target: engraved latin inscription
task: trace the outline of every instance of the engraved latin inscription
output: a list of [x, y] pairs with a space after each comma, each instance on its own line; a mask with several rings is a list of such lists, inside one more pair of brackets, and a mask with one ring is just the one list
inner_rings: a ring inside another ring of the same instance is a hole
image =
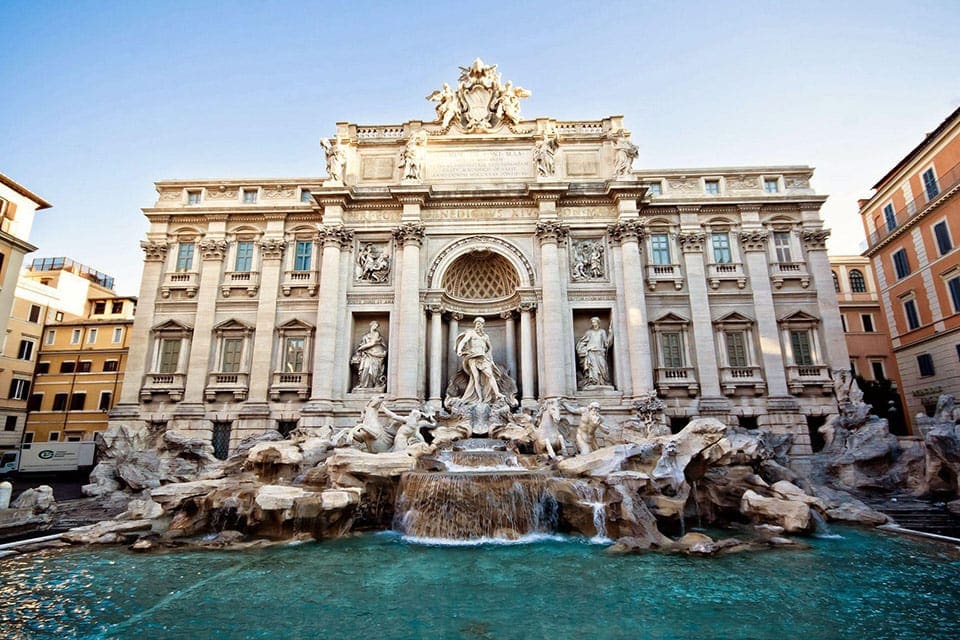
[[533, 176], [533, 163], [531, 150], [510, 150], [450, 151], [433, 152], [428, 156], [426, 169], [429, 177], [433, 179], [519, 178], [529, 178]]
[[389, 179], [393, 177], [394, 159], [392, 156], [373, 156], [363, 158], [362, 165], [362, 179]]

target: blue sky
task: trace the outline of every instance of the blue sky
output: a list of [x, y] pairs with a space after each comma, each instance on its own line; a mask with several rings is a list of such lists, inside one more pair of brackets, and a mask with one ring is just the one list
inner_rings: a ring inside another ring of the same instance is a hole
[[315, 176], [325, 173], [318, 138], [332, 134], [337, 120], [379, 125], [433, 117], [432, 105], [423, 98], [477, 56], [497, 65], [505, 78], [534, 92], [522, 107], [524, 115], [578, 120], [621, 113], [641, 150], [637, 167], [652, 168], [806, 163], [817, 168], [813, 186], [832, 197], [824, 208], [834, 253], [857, 253], [863, 237], [856, 205], [880, 176], [960, 103], [957, 63], [960, 58], [960, 5], [956, 2], [552, 2], [548, 3], [198, 2], [55, 2], [4, 0], [0, 5], [0, 87], [0, 170], [55, 205], [38, 216], [31, 239], [40, 249], [34, 256], [67, 255], [116, 276], [120, 293], [138, 293], [142, 256], [138, 244], [147, 227], [139, 209], [155, 202], [154, 180], [173, 178]]

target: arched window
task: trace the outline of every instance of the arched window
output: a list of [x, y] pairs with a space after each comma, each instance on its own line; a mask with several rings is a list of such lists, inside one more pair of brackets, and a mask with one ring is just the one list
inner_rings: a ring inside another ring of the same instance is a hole
[[866, 291], [865, 279], [861, 271], [855, 269], [850, 271], [849, 280], [851, 291], [855, 293], [865, 293]]
[[839, 293], [841, 290], [840, 284], [838, 276], [836, 272], [832, 272], [832, 275], [834, 287], [836, 292]]

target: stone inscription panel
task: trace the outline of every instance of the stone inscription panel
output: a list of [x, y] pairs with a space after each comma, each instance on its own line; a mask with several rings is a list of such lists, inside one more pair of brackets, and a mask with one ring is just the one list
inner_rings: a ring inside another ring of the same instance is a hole
[[393, 170], [396, 162], [394, 156], [369, 156], [362, 159], [362, 178], [366, 180], [373, 179], [391, 179], [393, 176]]
[[566, 155], [566, 173], [570, 176], [595, 176], [599, 171], [599, 163], [598, 154], [594, 152], [572, 152]]
[[510, 178], [525, 179], [533, 177], [532, 150], [514, 149], [500, 150], [440, 151], [430, 153], [427, 159], [426, 167], [428, 178], [457, 180], [468, 179]]

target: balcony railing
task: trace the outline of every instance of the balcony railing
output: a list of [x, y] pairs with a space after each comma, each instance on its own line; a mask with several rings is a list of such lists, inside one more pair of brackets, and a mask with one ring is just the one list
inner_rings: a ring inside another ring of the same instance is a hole
[[311, 390], [311, 374], [306, 372], [274, 372], [272, 383], [270, 390], [271, 400], [278, 401], [281, 393], [297, 393], [299, 398], [305, 400], [309, 397]]
[[699, 387], [692, 367], [658, 367], [656, 370], [657, 385], [660, 392], [666, 394], [669, 390], [678, 388], [685, 389], [690, 396], [695, 396], [698, 391]]
[[178, 402], [182, 399], [185, 388], [186, 373], [149, 373], [145, 375], [143, 384], [140, 391], [141, 400], [145, 402], [150, 402], [154, 394], [165, 393], [169, 395], [171, 401]]
[[221, 286], [221, 293], [223, 297], [229, 297], [232, 290], [245, 290], [248, 296], [255, 297], [259, 287], [259, 281], [260, 273], [251, 271], [234, 271], [232, 272], [226, 272]]
[[809, 274], [806, 270], [805, 264], [801, 262], [781, 262], [771, 264], [770, 267], [771, 280], [775, 288], [780, 289], [786, 280], [799, 280], [802, 288], [807, 288], [810, 282], [810, 278]]
[[743, 289], [746, 284], [746, 277], [741, 263], [732, 263], [710, 263], [708, 266], [708, 278], [711, 288], [717, 289], [722, 281], [727, 280], [736, 281], [738, 288]]
[[833, 388], [833, 382], [829, 374], [829, 366], [825, 364], [797, 365], [787, 365], [788, 383], [791, 393], [801, 393], [805, 387], [821, 387], [825, 393]]
[[655, 290], [658, 282], [672, 282], [677, 290], [681, 289], [684, 281], [680, 265], [674, 264], [649, 264], [647, 267], [647, 281], [648, 287], [651, 291]]
[[314, 296], [317, 293], [318, 283], [317, 271], [285, 271], [281, 288], [284, 296], [289, 296], [294, 288], [305, 288], [310, 296]]
[[205, 390], [205, 396], [206, 400], [211, 402], [215, 400], [217, 393], [233, 393], [235, 401], [242, 401], [246, 399], [248, 391], [248, 373], [244, 372], [215, 372], [209, 374], [207, 386]]
[[872, 247], [904, 225], [925, 212], [931, 205], [944, 197], [960, 184], [960, 162], [943, 175], [936, 178], [939, 189], [938, 193], [932, 198], [928, 198], [925, 186], [921, 188], [921, 193], [904, 207], [894, 214], [895, 225], [891, 229], [881, 209], [880, 227], [870, 234], [868, 244]]
[[199, 285], [199, 273], [195, 272], [169, 272], [164, 275], [163, 282], [161, 286], [161, 297], [168, 298], [173, 290], [181, 290], [185, 291], [187, 297], [192, 298], [196, 295]]
[[751, 390], [756, 394], [762, 394], [765, 390], [765, 384], [761, 374], [760, 366], [743, 366], [741, 367], [720, 367], [720, 376], [721, 384], [726, 395], [735, 395], [738, 389], [744, 389]]

